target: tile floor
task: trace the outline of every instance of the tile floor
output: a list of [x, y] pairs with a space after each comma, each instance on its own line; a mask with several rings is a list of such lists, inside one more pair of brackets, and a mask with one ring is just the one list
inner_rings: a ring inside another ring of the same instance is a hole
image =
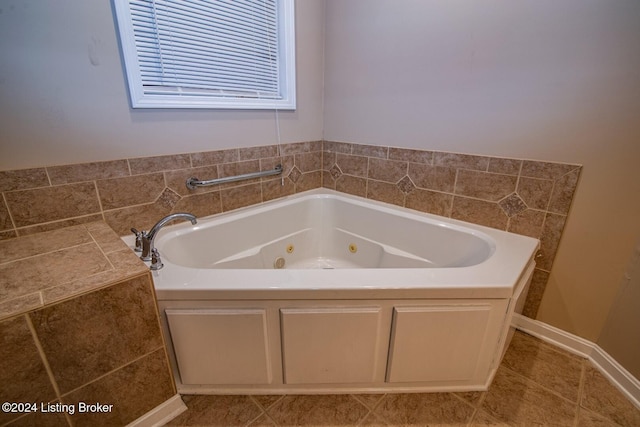
[[437, 425], [460, 426], [518, 426], [541, 425], [574, 426], [640, 426], [640, 412], [586, 360], [521, 332], [516, 332], [490, 389], [486, 392], [362, 395], [297, 395], [275, 396], [182, 396], [189, 409], [168, 424], [171, 426], [414, 426]]

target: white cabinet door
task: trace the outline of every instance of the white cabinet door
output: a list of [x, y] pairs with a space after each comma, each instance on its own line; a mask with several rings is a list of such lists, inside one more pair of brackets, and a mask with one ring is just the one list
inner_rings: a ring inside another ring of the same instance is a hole
[[269, 355], [266, 315], [266, 309], [238, 309], [165, 309], [180, 376], [182, 384], [271, 384], [272, 376]]
[[387, 346], [387, 340], [380, 340], [381, 312], [380, 307], [346, 307], [310, 308], [281, 308], [282, 349], [284, 380], [286, 384], [370, 383], [383, 380]]
[[403, 382], [438, 382], [447, 381], [469, 383], [485, 380], [492, 361], [499, 338], [499, 332], [505, 306], [501, 304], [496, 307], [490, 303], [470, 303], [468, 304], [440, 304], [399, 307], [394, 308], [387, 376], [387, 381], [392, 383]]

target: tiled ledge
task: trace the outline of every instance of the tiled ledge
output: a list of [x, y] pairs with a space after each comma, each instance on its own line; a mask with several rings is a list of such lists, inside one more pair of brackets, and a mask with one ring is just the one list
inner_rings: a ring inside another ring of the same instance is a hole
[[109, 226], [102, 222], [95, 222], [8, 240], [0, 241], [0, 319], [11, 317], [89, 292], [140, 274], [148, 274], [148, 267], [136, 257]]

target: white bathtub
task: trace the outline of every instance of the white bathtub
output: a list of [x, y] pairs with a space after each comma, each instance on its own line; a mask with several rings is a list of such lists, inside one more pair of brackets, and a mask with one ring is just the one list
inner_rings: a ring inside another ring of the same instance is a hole
[[195, 226], [187, 223], [165, 228], [155, 240], [165, 266], [153, 276], [179, 392], [187, 393], [282, 393], [483, 390], [488, 387], [507, 344], [510, 320], [518, 302], [521, 306], [534, 266], [534, 256], [539, 244], [538, 240], [484, 227], [417, 212], [324, 189], [319, 189], [236, 211], [200, 219]]

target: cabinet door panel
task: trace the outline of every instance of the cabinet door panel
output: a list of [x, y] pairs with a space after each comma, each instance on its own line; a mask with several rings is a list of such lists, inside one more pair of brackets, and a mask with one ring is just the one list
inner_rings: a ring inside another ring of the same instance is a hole
[[387, 382], [404, 382], [467, 381], [472, 380], [476, 374], [478, 363], [482, 360], [488, 369], [491, 361], [493, 347], [487, 352], [484, 345], [492, 345], [484, 341], [491, 314], [492, 305], [486, 305], [441, 305], [410, 307], [394, 307], [392, 331], [387, 376]]
[[383, 379], [384, 361], [380, 367], [381, 352], [379, 343], [381, 311], [379, 307], [354, 307], [350, 308], [286, 308], [280, 310], [281, 316], [283, 366], [285, 383], [290, 384], [345, 383], [365, 383]]
[[266, 322], [266, 310], [262, 309], [166, 309], [166, 313], [182, 384], [264, 384], [271, 383], [272, 375], [270, 370], [268, 340]]

